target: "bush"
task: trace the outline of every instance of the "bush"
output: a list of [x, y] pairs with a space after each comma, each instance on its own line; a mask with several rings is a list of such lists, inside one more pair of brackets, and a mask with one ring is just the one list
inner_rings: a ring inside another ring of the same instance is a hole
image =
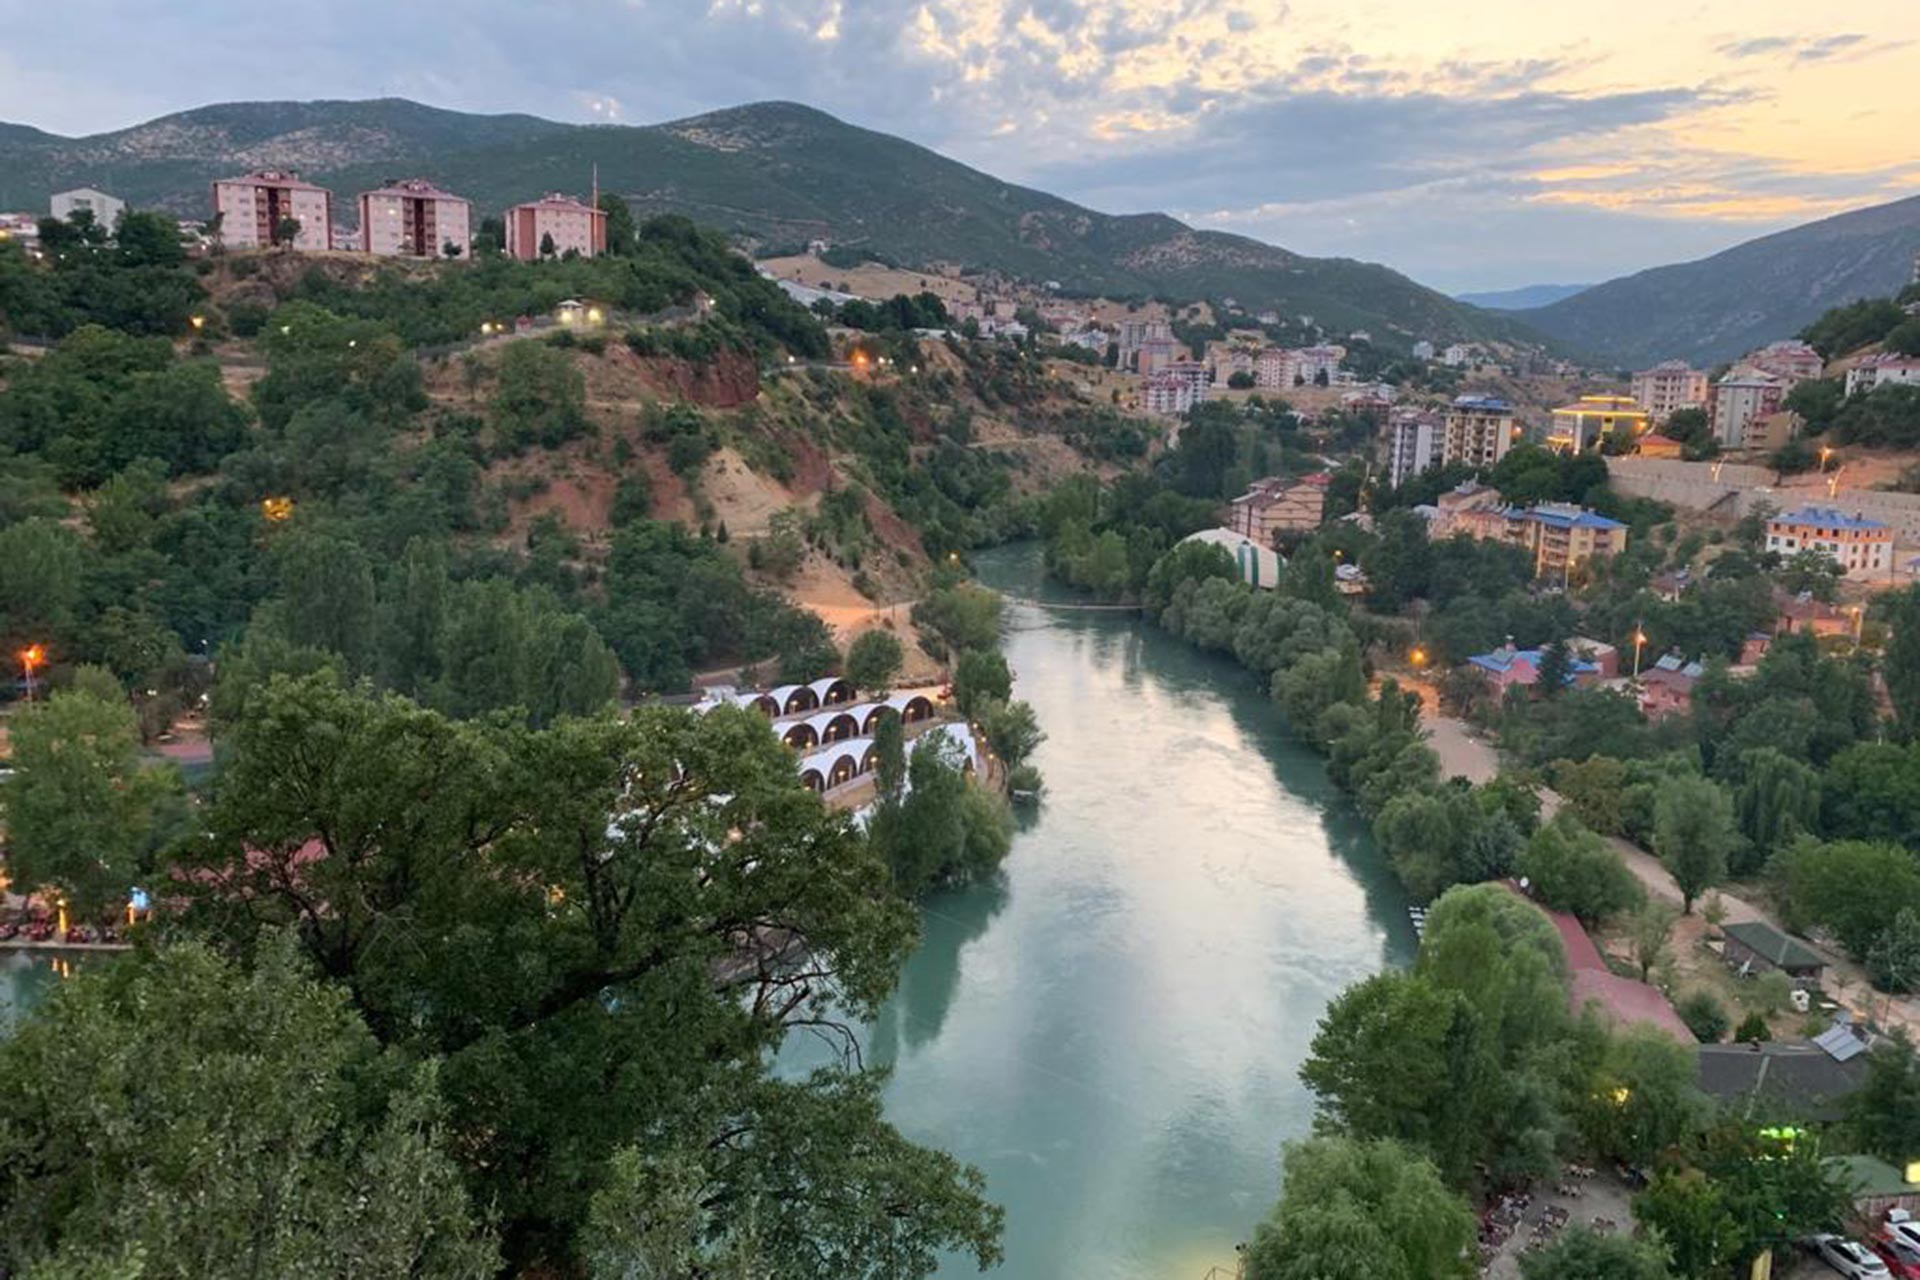
[[1701, 1043], [1717, 1043], [1725, 1036], [1730, 1025], [1728, 1012], [1719, 1000], [1709, 991], [1698, 989], [1686, 994], [1676, 1005], [1676, 1012]]
[[1734, 1041], [1742, 1043], [1756, 1043], [1771, 1040], [1771, 1033], [1766, 1018], [1756, 1011], [1748, 1014], [1744, 1017], [1734, 1032]]

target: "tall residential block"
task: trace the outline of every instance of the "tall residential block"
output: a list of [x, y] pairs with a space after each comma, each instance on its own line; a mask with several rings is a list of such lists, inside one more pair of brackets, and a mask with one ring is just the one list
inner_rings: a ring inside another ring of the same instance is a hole
[[1631, 397], [1659, 422], [1663, 422], [1678, 410], [1689, 408], [1703, 408], [1708, 400], [1709, 386], [1707, 374], [1679, 360], [1668, 360], [1633, 374], [1631, 382]]
[[1439, 421], [1435, 415], [1420, 410], [1395, 410], [1390, 419], [1387, 430], [1387, 458], [1390, 485], [1397, 488], [1434, 465], [1438, 460], [1438, 445], [1441, 432]]
[[550, 240], [553, 256], [564, 256], [570, 252], [589, 257], [601, 255], [606, 249], [606, 213], [573, 198], [557, 193], [550, 193], [539, 200], [513, 206], [506, 214], [506, 250], [509, 256], [528, 261], [542, 257], [542, 246]]
[[425, 179], [393, 181], [359, 196], [360, 248], [377, 256], [440, 257], [448, 244], [457, 246], [462, 255], [469, 251], [471, 240], [471, 202], [440, 188]]
[[242, 177], [215, 181], [212, 188], [214, 210], [220, 220], [219, 237], [230, 248], [255, 248], [273, 245], [276, 228], [288, 217], [300, 224], [292, 246], [304, 251], [319, 251], [331, 248], [332, 228], [331, 192], [301, 179], [294, 171], [258, 170]]
[[1513, 407], [1505, 400], [1488, 396], [1462, 396], [1456, 398], [1444, 413], [1443, 422], [1441, 465], [1463, 462], [1476, 467], [1491, 466], [1499, 462], [1509, 450], [1518, 428], [1518, 421]]

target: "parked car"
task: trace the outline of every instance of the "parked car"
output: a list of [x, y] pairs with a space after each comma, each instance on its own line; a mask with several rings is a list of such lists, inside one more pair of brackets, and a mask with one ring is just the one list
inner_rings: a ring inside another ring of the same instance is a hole
[[1886, 1228], [1886, 1238], [1903, 1242], [1917, 1252], [1920, 1252], [1920, 1222], [1909, 1217], [1899, 1216], [1896, 1210], [1896, 1216], [1891, 1217]]
[[1890, 1280], [1891, 1274], [1885, 1262], [1873, 1252], [1858, 1242], [1829, 1234], [1813, 1236], [1808, 1243], [1815, 1254], [1826, 1266], [1851, 1280]]
[[1897, 1280], [1920, 1280], [1920, 1248], [1901, 1237], [1890, 1234], [1885, 1237], [1870, 1242], [1873, 1250], [1885, 1263], [1890, 1274]]

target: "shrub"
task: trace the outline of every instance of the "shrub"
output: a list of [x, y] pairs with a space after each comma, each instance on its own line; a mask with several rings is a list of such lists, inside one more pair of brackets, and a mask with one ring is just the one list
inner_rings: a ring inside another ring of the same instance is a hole
[[1718, 1043], [1726, 1034], [1731, 1022], [1726, 1009], [1710, 991], [1696, 989], [1682, 997], [1676, 1006], [1676, 1012], [1701, 1043]]

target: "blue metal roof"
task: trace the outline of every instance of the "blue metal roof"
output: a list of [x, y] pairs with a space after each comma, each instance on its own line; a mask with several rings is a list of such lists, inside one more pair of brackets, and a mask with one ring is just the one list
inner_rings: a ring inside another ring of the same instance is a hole
[[1582, 508], [1574, 511], [1559, 510], [1544, 506], [1530, 509], [1525, 514], [1525, 518], [1562, 528], [1616, 529], [1624, 527], [1622, 523]]
[[1857, 515], [1850, 516], [1836, 508], [1809, 506], [1775, 518], [1779, 522], [1825, 527], [1853, 531], [1867, 531], [1882, 530], [1888, 527], [1883, 523]]
[[1510, 412], [1512, 407], [1509, 402], [1499, 397], [1464, 395], [1455, 398], [1452, 403], [1457, 408], [1483, 410], [1499, 412]]

